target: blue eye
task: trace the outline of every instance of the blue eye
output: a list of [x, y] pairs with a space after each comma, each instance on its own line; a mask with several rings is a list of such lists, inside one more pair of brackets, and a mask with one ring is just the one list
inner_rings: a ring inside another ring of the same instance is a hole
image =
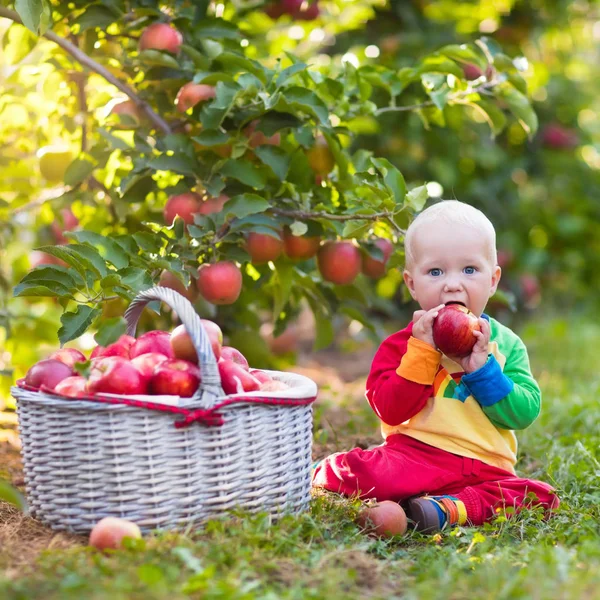
[[434, 269], [430, 269], [429, 274], [433, 276], [434, 277], [439, 277], [442, 273], [441, 269], [437, 268], [432, 268]]
[[468, 275], [471, 275], [475, 273], [476, 271], [475, 267], [469, 266], [464, 268], [464, 273]]

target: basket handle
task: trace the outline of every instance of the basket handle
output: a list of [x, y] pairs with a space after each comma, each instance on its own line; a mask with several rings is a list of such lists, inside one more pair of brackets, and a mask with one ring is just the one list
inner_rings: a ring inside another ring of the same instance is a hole
[[216, 404], [217, 400], [225, 395], [222, 386], [216, 359], [208, 336], [199, 317], [190, 301], [172, 289], [160, 286], [156, 286], [138, 293], [125, 312], [124, 318], [127, 322], [127, 334], [134, 337], [139, 318], [144, 308], [149, 302], [157, 300], [164, 302], [174, 310], [187, 330], [198, 356], [201, 373], [201, 381], [198, 389], [192, 398], [185, 399], [184, 405], [198, 405], [206, 409], [211, 408]]

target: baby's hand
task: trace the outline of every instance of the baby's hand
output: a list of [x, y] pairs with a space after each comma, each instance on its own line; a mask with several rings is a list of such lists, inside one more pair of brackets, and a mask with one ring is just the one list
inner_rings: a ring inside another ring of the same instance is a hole
[[439, 312], [444, 307], [444, 303], [428, 311], [422, 310], [415, 311], [413, 315], [413, 324], [414, 322], [412, 333], [413, 337], [425, 342], [435, 348], [436, 347], [433, 338], [433, 323]]
[[484, 366], [488, 358], [488, 346], [491, 332], [489, 322], [485, 319], [479, 317], [479, 323], [481, 330], [472, 332], [476, 336], [477, 340], [470, 354], [465, 357], [460, 358], [456, 357], [451, 357], [453, 361], [461, 365], [465, 373], [470, 373]]

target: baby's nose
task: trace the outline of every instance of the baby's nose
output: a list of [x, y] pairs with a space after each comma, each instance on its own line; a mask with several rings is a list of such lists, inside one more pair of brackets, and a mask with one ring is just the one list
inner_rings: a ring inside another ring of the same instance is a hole
[[459, 277], [448, 277], [445, 282], [445, 290], [448, 291], [452, 291], [461, 290], [462, 288], [462, 283]]

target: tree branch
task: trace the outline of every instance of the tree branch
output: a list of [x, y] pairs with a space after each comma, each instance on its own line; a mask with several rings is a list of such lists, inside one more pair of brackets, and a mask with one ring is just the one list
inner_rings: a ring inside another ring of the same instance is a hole
[[[119, 80], [106, 69], [91, 58], [70, 42], [51, 31], [48, 31], [42, 36], [54, 42], [69, 54], [78, 62], [101, 76], [130, 98], [143, 112], [154, 125], [161, 131], [166, 134], [170, 134], [172, 131], [168, 123], [159, 115], [128, 86]], [[17, 13], [4, 7], [0, 7], [0, 16], [11, 20], [22, 25], [22, 21]]]

